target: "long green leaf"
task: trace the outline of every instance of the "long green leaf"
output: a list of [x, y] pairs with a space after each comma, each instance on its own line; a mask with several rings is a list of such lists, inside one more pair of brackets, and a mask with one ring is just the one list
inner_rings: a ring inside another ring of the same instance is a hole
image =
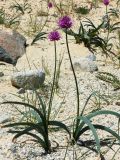
[[34, 110], [29, 110], [31, 111], [27, 111], [24, 113], [22, 113], [23, 115], [19, 122], [23, 122], [25, 118], [28, 118], [28, 116], [33, 116], [33, 118], [37, 120], [38, 123], [42, 121], [40, 117]]
[[96, 29], [95, 25], [93, 23], [90, 19], [86, 18], [88, 20], [83, 22], [87, 23], [86, 26], [90, 26], [94, 28], [95, 29]]
[[97, 91], [96, 91], [91, 94], [90, 95], [87, 99], [81, 113], [81, 117], [83, 115], [85, 108], [87, 105], [91, 97], [97, 93]]
[[[107, 127], [106, 126], [93, 124], [94, 128], [97, 129], [103, 130], [109, 133], [119, 140], [120, 143], [120, 136], [114, 131]], [[91, 129], [87, 126], [85, 127], [81, 130], [80, 131], [78, 137], [79, 139], [79, 135], [80, 136], [88, 130]]]
[[39, 32], [33, 40], [31, 44], [32, 45], [39, 40], [41, 40], [45, 38], [46, 37], [42, 37], [48, 33], [42, 32], [40, 32], [40, 34]]
[[[110, 114], [118, 117], [119, 118], [120, 118], [120, 114], [116, 112], [108, 110], [102, 110], [98, 111], [91, 113], [90, 114], [86, 116], [89, 120], [90, 119], [96, 116], [101, 115], [108, 114], [106, 115]], [[79, 126], [79, 131], [85, 124], [83, 121]], [[79, 120], [79, 117], [78, 118]]]
[[26, 122], [20, 122], [16, 123], [8, 124], [2, 126], [2, 128], [10, 127], [21, 126], [30, 126], [34, 125], [34, 123]]
[[90, 119], [98, 115], [102, 115], [107, 114], [108, 116], [108, 114], [116, 116], [119, 118], [120, 118], [120, 114], [116, 112], [108, 110], [99, 110], [101, 111], [97, 111], [92, 113], [87, 116], [88, 119]]
[[35, 130], [43, 136], [46, 141], [47, 137], [46, 133], [43, 128], [44, 127], [39, 126], [42, 124], [40, 123], [36, 124], [29, 125], [31, 126], [21, 131], [13, 137], [16, 138], [17, 138], [27, 133], [28, 132], [33, 131], [31, 130]]
[[[98, 115], [110, 114], [118, 117], [119, 118], [120, 118], [120, 114], [116, 112], [107, 110], [101, 110], [99, 111], [98, 111], [91, 113], [85, 117], [89, 118], [87, 119], [90, 119]], [[75, 131], [74, 136], [74, 137], [78, 137], [80, 131], [83, 127], [85, 124], [84, 122], [81, 122], [79, 126], [77, 131]], [[79, 116], [78, 119], [80, 118]]]
[[40, 116], [43, 121], [44, 121], [44, 117], [40, 110], [39, 110], [35, 107], [27, 103], [20, 102], [12, 101], [6, 101], [8, 102], [3, 102], [0, 104], [14, 104], [23, 105], [23, 106], [31, 108], [37, 112]]
[[49, 121], [48, 124], [53, 126], [57, 126], [65, 130], [65, 132], [66, 130], [69, 135], [71, 135], [71, 134], [68, 128], [64, 123], [57, 121]]
[[[46, 145], [44, 141], [38, 136], [35, 134], [29, 132], [25, 132], [27, 133], [23, 133], [30, 136], [38, 140], [38, 141], [43, 148], [46, 149]], [[16, 137], [19, 138], [16, 136], [13, 137], [13, 143], [16, 139]], [[19, 134], [18, 132], [17, 136]]]
[[[81, 115], [80, 120], [84, 121], [85, 124], [89, 126], [86, 126], [90, 129], [88, 130], [91, 130], [95, 139], [96, 145], [97, 145], [97, 149], [98, 153], [100, 153], [100, 149], [101, 145], [100, 147], [100, 141], [98, 137], [98, 135], [94, 126], [90, 121], [88, 118], [82, 116]], [[79, 134], [78, 139], [79, 137], [79, 136], [82, 134]], [[80, 133], [81, 133], [81, 132], [80, 131]], [[84, 133], [84, 132], [83, 131], [83, 133]]]
[[44, 117], [46, 120], [46, 105], [43, 101], [41, 97], [37, 92], [36, 90], [35, 92], [36, 94], [42, 107], [43, 115], [44, 113]]

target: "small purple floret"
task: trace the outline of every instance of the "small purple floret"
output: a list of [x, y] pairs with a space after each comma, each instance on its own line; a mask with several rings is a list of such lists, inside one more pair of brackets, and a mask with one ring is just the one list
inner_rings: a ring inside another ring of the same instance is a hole
[[109, 5], [109, 0], [103, 0], [103, 2], [106, 6]]
[[48, 8], [52, 8], [53, 6], [53, 5], [50, 1], [48, 4]]
[[61, 37], [58, 31], [53, 31], [49, 33], [48, 37], [50, 41], [56, 41], [60, 40]]
[[73, 24], [73, 23], [70, 17], [69, 16], [65, 16], [61, 18], [60, 18], [58, 22], [59, 27], [65, 29], [66, 29], [70, 28]]

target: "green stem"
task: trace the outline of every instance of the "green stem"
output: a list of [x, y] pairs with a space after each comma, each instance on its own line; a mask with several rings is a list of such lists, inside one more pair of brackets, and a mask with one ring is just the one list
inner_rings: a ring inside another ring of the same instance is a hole
[[107, 15], [108, 15], [107, 11], [108, 12], [107, 8], [107, 4], [106, 6], [106, 16]]
[[108, 31], [106, 41], [108, 43], [110, 31], [110, 20], [108, 16], [108, 9], [106, 4], [106, 13], [108, 25]]
[[49, 121], [51, 111], [53, 98], [54, 94], [54, 89], [56, 76], [56, 69], [57, 65], [56, 61], [57, 63], [57, 58], [56, 45], [56, 41], [54, 41], [55, 53], [55, 60], [54, 64], [55, 64], [54, 68], [54, 72], [53, 81], [51, 93], [49, 102], [48, 113], [48, 117], [47, 121]]
[[106, 40], [107, 44], [109, 40], [110, 28], [109, 26], [108, 31]]
[[[70, 52], [69, 47], [68, 40], [67, 29], [66, 32], [66, 41], [67, 49], [68, 53], [71, 66], [74, 77], [76, 87], [77, 99], [77, 117], [78, 117], [80, 112], [79, 107], [80, 103], [79, 100], [79, 91], [77, 79], [73, 65]], [[78, 127], [79, 121], [77, 118], [76, 129]]]
[[97, 0], [94, 0], [95, 8], [95, 10], [98, 6]]

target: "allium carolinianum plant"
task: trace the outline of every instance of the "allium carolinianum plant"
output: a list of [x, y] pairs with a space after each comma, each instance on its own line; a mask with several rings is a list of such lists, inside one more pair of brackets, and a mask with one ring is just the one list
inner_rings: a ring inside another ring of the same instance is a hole
[[[79, 115], [79, 91], [77, 79], [73, 65], [71, 56], [68, 42], [68, 37], [67, 30], [71, 28], [73, 24], [73, 23], [72, 19], [68, 16], [63, 16], [65, 17], [60, 18], [58, 22], [59, 27], [66, 30], [65, 32], [66, 34], [66, 44], [69, 58], [72, 70], [74, 77], [76, 87], [77, 101], [77, 118]], [[76, 130], [77, 128], [79, 123], [79, 119], [77, 119], [76, 126]]]
[[[22, 105], [27, 108], [29, 108], [29, 113], [23, 112], [22, 110], [22, 112], [27, 119], [27, 121], [24, 120], [24, 121], [16, 123], [8, 124], [1, 127], [16, 127], [20, 129], [18, 130], [11, 131], [12, 133], [16, 133], [16, 134], [13, 139], [14, 143], [15, 142], [17, 138], [26, 134], [32, 137], [33, 142], [39, 143], [41, 146], [45, 151], [45, 153], [51, 153], [52, 149], [50, 140], [49, 139], [49, 132], [50, 126], [55, 127], [61, 128], [67, 131], [70, 136], [70, 132], [66, 125], [59, 121], [52, 120], [51, 122], [50, 117], [52, 106], [52, 102], [54, 95], [54, 91], [56, 72], [56, 63], [57, 59], [56, 46], [56, 41], [60, 40], [60, 36], [59, 32], [55, 31], [51, 32], [50, 32], [48, 36], [49, 40], [54, 42], [55, 50], [55, 63], [53, 81], [52, 87], [49, 103], [47, 108], [47, 106], [40, 95], [35, 90], [36, 98], [38, 101], [39, 102], [37, 106], [36, 102], [34, 105], [30, 104], [30, 102], [26, 103], [21, 102], [11, 101], [4, 102], [4, 104], [11, 104]], [[30, 118], [30, 117], [34, 117], [35, 121], [31, 121]], [[36, 131], [37, 132], [32, 132], [32, 131]], [[21, 127], [22, 125], [22, 129]], [[34, 88], [33, 89], [34, 91]]]
[[58, 31], [54, 31], [50, 32], [48, 36], [49, 40], [54, 42], [55, 54], [55, 59], [54, 64], [55, 64], [54, 68], [54, 72], [53, 81], [51, 93], [50, 98], [48, 112], [48, 121], [50, 117], [49, 117], [51, 112], [52, 102], [54, 94], [55, 84], [56, 80], [56, 76], [57, 62], [57, 56], [56, 45], [56, 41], [60, 40], [61, 37]]
[[[96, 130], [98, 129], [103, 130], [109, 133], [115, 137], [119, 142], [120, 140], [120, 136], [114, 132], [114, 131], [109, 128], [105, 126], [100, 125], [92, 124], [91, 119], [92, 118], [98, 115], [109, 114], [117, 116], [119, 118], [120, 118], [120, 114], [118, 113], [106, 110], [107, 111], [99, 111], [91, 113], [85, 116], [86, 115], [83, 115], [87, 104], [88, 104], [89, 99], [94, 95], [94, 93], [89, 96], [81, 112], [80, 114], [80, 112], [79, 91], [78, 84], [76, 74], [74, 70], [74, 69], [71, 56], [69, 47], [68, 42], [68, 32], [72, 25], [73, 25], [72, 22], [71, 18], [67, 16], [60, 18], [58, 23], [61, 29], [65, 30], [66, 36], [66, 41], [67, 49], [70, 61], [70, 62], [74, 77], [76, 86], [77, 98], [77, 112], [75, 120], [73, 124], [73, 132], [71, 133], [72, 135], [72, 145], [74, 145], [76, 143], [80, 145], [80, 146], [89, 147], [88, 144], [81, 139], [81, 137], [87, 130], [91, 130], [94, 137], [94, 143], [95, 143], [97, 147], [95, 148], [94, 149], [95, 152], [100, 154], [101, 159], [105, 158], [102, 156], [100, 148], [101, 148], [100, 140], [99, 138]], [[89, 139], [88, 142], [89, 144]], [[107, 142], [106, 143], [107, 145]]]
[[109, 4], [109, 0], [103, 0], [104, 5], [105, 3], [106, 9], [106, 15], [107, 13], [107, 7]]

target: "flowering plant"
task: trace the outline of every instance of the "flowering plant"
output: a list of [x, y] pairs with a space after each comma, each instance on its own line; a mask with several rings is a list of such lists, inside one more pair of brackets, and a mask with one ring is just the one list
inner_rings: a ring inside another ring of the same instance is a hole
[[48, 37], [50, 41], [56, 41], [60, 40], [61, 37], [58, 31], [53, 31], [49, 33]]
[[110, 1], [109, 3], [109, 0], [103, 0], [103, 2], [106, 6], [109, 5]]
[[59, 27], [63, 29], [67, 29], [72, 27], [73, 23], [70, 17], [69, 16], [65, 16], [61, 18], [60, 18], [58, 22]]

